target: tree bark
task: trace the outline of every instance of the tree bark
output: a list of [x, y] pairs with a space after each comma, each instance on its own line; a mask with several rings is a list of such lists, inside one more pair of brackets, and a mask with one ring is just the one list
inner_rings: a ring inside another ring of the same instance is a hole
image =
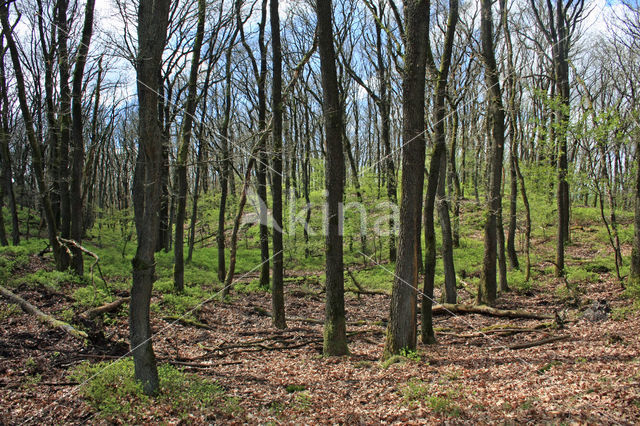
[[[69, 32], [67, 15], [69, 0], [58, 0], [57, 5], [55, 24], [58, 28], [57, 37], [57, 47], [58, 55], [60, 95], [59, 106], [59, 134], [58, 169], [59, 173], [58, 182], [60, 197], [60, 235], [64, 238], [69, 238], [71, 230], [71, 210], [69, 185], [70, 173], [68, 163], [71, 134], [71, 91], [69, 86], [70, 70], [68, 47]], [[61, 253], [61, 261], [65, 270], [70, 264], [71, 259], [64, 249]]]
[[269, 241], [268, 217], [267, 206], [267, 186], [266, 177], [268, 159], [267, 154], [267, 122], [266, 124], [267, 108], [266, 82], [267, 76], [267, 45], [265, 41], [265, 30], [267, 18], [267, 0], [262, 0], [262, 4], [261, 19], [259, 29], [260, 69], [258, 79], [258, 115], [260, 135], [259, 136], [260, 143], [258, 155], [258, 161], [256, 166], [257, 190], [259, 201], [259, 216], [260, 220], [259, 233], [262, 267], [260, 273], [260, 286], [268, 289], [270, 280]]
[[636, 178], [634, 194], [635, 202], [634, 229], [634, 234], [631, 257], [630, 268], [630, 278], [631, 284], [637, 285], [640, 281], [640, 137], [636, 142], [636, 156], [635, 160], [637, 169], [636, 174]]
[[496, 262], [498, 246], [497, 235], [497, 229], [501, 206], [501, 184], [504, 142], [504, 111], [501, 100], [502, 96], [495, 56], [493, 41], [492, 0], [481, 0], [481, 25], [482, 55], [485, 67], [485, 83], [487, 88], [488, 104], [488, 114], [491, 124], [489, 141], [491, 148], [489, 167], [489, 191], [487, 203], [487, 216], [485, 224], [484, 241], [484, 252], [483, 268], [478, 290], [478, 303], [494, 304], [497, 292], [496, 271]]
[[[218, 263], [218, 278], [222, 284], [225, 280], [226, 273], [225, 258], [225, 225], [226, 207], [229, 188], [229, 178], [232, 173], [232, 166], [228, 140], [232, 98], [231, 87], [232, 83], [231, 66], [231, 59], [234, 43], [239, 28], [236, 28], [230, 41], [226, 52], [225, 67], [225, 101], [223, 122], [221, 128], [221, 153], [220, 176], [221, 194], [218, 221], [217, 245]], [[230, 289], [223, 287], [223, 297], [227, 296]]]
[[414, 350], [416, 346], [416, 311], [418, 276], [417, 246], [420, 238], [416, 235], [420, 219], [419, 210], [422, 200], [424, 180], [425, 146], [425, 90], [429, 3], [423, 0], [405, 0], [404, 7], [406, 25], [404, 37], [405, 51], [402, 88], [403, 100], [403, 112], [402, 135], [403, 142], [402, 165], [402, 191], [400, 213], [400, 228], [397, 258], [390, 310], [390, 317], [383, 357], [387, 358], [404, 350]]
[[[427, 52], [430, 71], [437, 79], [434, 95], [434, 147], [430, 163], [424, 214], [425, 258], [425, 274], [421, 308], [422, 319], [421, 328], [422, 342], [428, 344], [435, 343], [435, 337], [433, 329], [431, 308], [433, 303], [433, 293], [435, 277], [436, 257], [436, 240], [434, 220], [435, 202], [440, 179], [444, 179], [446, 175], [440, 172], [441, 167], [446, 168], [446, 139], [444, 122], [446, 117], [445, 98], [455, 35], [455, 29], [458, 18], [458, 0], [449, 0], [449, 13], [444, 47], [440, 62], [440, 69], [436, 68], [429, 45]], [[453, 284], [455, 288], [455, 274], [452, 257], [451, 263], [445, 267], [449, 268], [449, 280], [453, 280]], [[446, 241], [450, 251], [452, 242], [450, 238]], [[444, 180], [442, 183], [444, 192]]]
[[446, 152], [441, 156], [440, 172], [436, 201], [442, 236], [442, 256], [443, 260], [445, 281], [444, 286], [445, 303], [455, 304], [457, 300], [456, 280], [453, 251], [453, 242], [449, 212], [449, 204], [445, 192], [445, 184], [447, 168], [447, 157]]
[[192, 56], [185, 113], [180, 134], [181, 140], [178, 151], [176, 168], [177, 184], [178, 188], [174, 253], [174, 290], [181, 293], [184, 289], [184, 226], [186, 211], [187, 183], [187, 161], [192, 132], [193, 122], [197, 101], [197, 82], [201, 50], [204, 34], [206, 10], [206, 0], [198, 0], [198, 20]]
[[344, 299], [343, 230], [343, 203], [345, 170], [343, 144], [343, 113], [338, 86], [333, 38], [331, 0], [317, 0], [318, 44], [320, 54], [323, 95], [323, 106], [326, 152], [325, 187], [327, 192], [327, 220], [325, 244], [326, 266], [326, 295], [323, 350], [325, 355], [338, 356], [348, 353], [346, 338], [346, 327]]
[[270, 0], [270, 15], [272, 46], [272, 67], [273, 71], [272, 84], [272, 132], [273, 154], [272, 162], [273, 170], [272, 178], [273, 220], [273, 253], [272, 297], [273, 325], [279, 329], [286, 328], [284, 301], [283, 228], [282, 171], [282, 114], [283, 110], [282, 97], [282, 64], [278, 0]]
[[[84, 71], [93, 30], [93, 24], [95, 0], [88, 0], [85, 6], [85, 17], [81, 40], [78, 52], [73, 76], [72, 91], [72, 165], [70, 193], [70, 199], [72, 215], [71, 220], [71, 239], [81, 244], [84, 231], [83, 222], [84, 213], [82, 188], [84, 161], [84, 147], [82, 105], [82, 99]], [[83, 252], [76, 247], [71, 247], [72, 256], [71, 265], [75, 273], [81, 276], [84, 272]]]
[[154, 255], [159, 226], [160, 194], [160, 180], [162, 161], [163, 134], [158, 117], [158, 95], [159, 81], [157, 77], [162, 65], [162, 56], [166, 39], [170, 0], [141, 0], [138, 9], [138, 33], [137, 82], [139, 109], [138, 140], [139, 147], [133, 189], [134, 209], [138, 243], [136, 253], [132, 260], [133, 278], [130, 306], [130, 342], [134, 360], [136, 379], [141, 382], [145, 394], [154, 395], [160, 390], [155, 356], [152, 348], [151, 329], [149, 320], [151, 291], [155, 277], [155, 264]]

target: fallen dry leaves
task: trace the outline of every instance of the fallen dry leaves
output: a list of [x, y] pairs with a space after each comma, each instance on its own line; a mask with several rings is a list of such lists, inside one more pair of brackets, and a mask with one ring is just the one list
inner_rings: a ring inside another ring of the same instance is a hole
[[[393, 364], [384, 369], [379, 361], [384, 343], [384, 322], [388, 314], [389, 298], [382, 295], [347, 296], [347, 304], [350, 357], [322, 358], [322, 325], [290, 319], [287, 330], [275, 330], [259, 308], [270, 310], [269, 294], [238, 294], [230, 303], [210, 302], [200, 310], [198, 320], [208, 325], [210, 330], [179, 324], [169, 327], [167, 321], [153, 317], [154, 345], [158, 358], [220, 383], [229, 396], [236, 397], [243, 410], [230, 417], [204, 418], [195, 413], [185, 423], [291, 423], [348, 424], [495, 423], [558, 422], [634, 424], [640, 422], [640, 332], [637, 312], [620, 321], [589, 322], [580, 319], [568, 323], [563, 330], [550, 330], [548, 335], [569, 334], [571, 339], [521, 350], [510, 350], [507, 345], [541, 338], [539, 333], [477, 335], [480, 330], [496, 326], [533, 328], [541, 321], [502, 319], [473, 315], [436, 318], [439, 345], [418, 347], [422, 360]], [[0, 321], [0, 424], [81, 423], [101, 421], [80, 396], [77, 384], [69, 382], [68, 370], [83, 360], [103, 360], [119, 356], [127, 350], [113, 343], [98, 347], [86, 347], [58, 330], [52, 330], [18, 311]], [[535, 290], [527, 294], [509, 293], [501, 296], [498, 307], [526, 309], [549, 313], [566, 308], [553, 298], [553, 290]], [[288, 287], [287, 312], [290, 317], [323, 319], [323, 297]], [[607, 300], [614, 308], [632, 303], [621, 296], [619, 287], [606, 273], [598, 283], [588, 284], [586, 298]], [[20, 294], [47, 312], [58, 311], [71, 301], [22, 287]], [[110, 342], [127, 341], [126, 317], [118, 317], [117, 323], [106, 327]], [[171, 413], [160, 409], [143, 414], [140, 423], [178, 423]], [[411, 382], [427, 395], [414, 401], [404, 396]], [[286, 386], [302, 385], [304, 392], [289, 392]], [[458, 337], [472, 332], [473, 337]]]

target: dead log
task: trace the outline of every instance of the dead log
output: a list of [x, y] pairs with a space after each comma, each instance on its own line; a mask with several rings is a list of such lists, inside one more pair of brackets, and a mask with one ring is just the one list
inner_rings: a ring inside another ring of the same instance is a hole
[[60, 328], [70, 335], [77, 338], [83, 339], [87, 339], [88, 335], [84, 332], [76, 329], [68, 323], [58, 320], [42, 311], [27, 301], [4, 287], [0, 285], [0, 294], [1, 294], [15, 304], [19, 305], [22, 309], [24, 311], [37, 317], [42, 322], [54, 328]]
[[434, 305], [432, 311], [434, 315], [443, 314], [478, 314], [496, 317], [512, 318], [533, 319], [539, 320], [548, 319], [555, 319], [554, 315], [550, 314], [537, 313], [521, 310], [505, 310], [494, 308], [489, 306], [481, 305], [453, 304], [440, 304]]
[[119, 308], [122, 304], [130, 302], [130, 297], [124, 297], [126, 298], [121, 298], [109, 303], [103, 305], [98, 307], [92, 308], [79, 315], [83, 319], [90, 320], [100, 315], [114, 311]]
[[538, 346], [563, 340], [570, 338], [572, 336], [566, 335], [557, 336], [538, 340], [524, 343], [516, 344], [508, 346], [509, 349], [513, 350], [529, 348]]

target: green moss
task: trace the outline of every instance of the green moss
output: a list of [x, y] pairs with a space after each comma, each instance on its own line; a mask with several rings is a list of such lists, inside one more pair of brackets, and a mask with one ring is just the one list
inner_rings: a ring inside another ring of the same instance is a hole
[[159, 366], [158, 370], [160, 381], [160, 393], [155, 399], [143, 394], [141, 384], [134, 379], [133, 359], [127, 358], [112, 363], [104, 362], [93, 364], [84, 363], [75, 368], [71, 374], [71, 379], [81, 383], [79, 391], [89, 404], [98, 412], [100, 417], [106, 420], [128, 423], [138, 423], [152, 420], [153, 411], [160, 409], [167, 410], [178, 419], [187, 420], [190, 415], [202, 414], [206, 415], [217, 412], [236, 413], [240, 411], [237, 401], [226, 397], [223, 389], [220, 385], [199, 376], [185, 373], [167, 364]]

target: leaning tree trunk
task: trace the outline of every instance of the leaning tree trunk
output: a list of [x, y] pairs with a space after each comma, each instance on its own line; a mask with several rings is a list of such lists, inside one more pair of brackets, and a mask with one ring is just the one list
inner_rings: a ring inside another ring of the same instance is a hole
[[425, 92], [427, 45], [428, 28], [425, 24], [429, 18], [429, 5], [424, 1], [405, 1], [404, 10], [406, 19], [404, 71], [402, 87], [403, 97], [403, 113], [402, 136], [403, 142], [402, 165], [402, 191], [400, 213], [400, 228], [397, 257], [390, 310], [390, 318], [383, 357], [399, 354], [401, 350], [414, 350], [416, 346], [416, 310], [418, 275], [417, 246], [419, 242], [417, 231], [420, 218], [419, 209], [421, 204], [424, 183], [425, 141], [424, 133], [425, 125]]
[[160, 178], [162, 163], [162, 154], [163, 134], [157, 114], [158, 102], [159, 71], [162, 65], [162, 54], [164, 49], [168, 24], [168, 16], [170, 0], [140, 0], [138, 12], [138, 34], [137, 83], [139, 107], [138, 154], [133, 187], [134, 210], [138, 244], [135, 256], [132, 260], [133, 274], [130, 307], [130, 342], [134, 360], [136, 379], [141, 382], [144, 394], [152, 395], [157, 393], [159, 389], [158, 373], [151, 339], [152, 333], [149, 320], [151, 291], [155, 277], [155, 266], [154, 253], [158, 236], [160, 199]]
[[323, 353], [330, 356], [343, 355], [347, 353], [345, 310], [344, 303], [343, 240], [342, 234], [343, 218], [342, 203], [344, 191], [345, 165], [342, 139], [343, 135], [342, 109], [340, 101], [333, 43], [331, 0], [318, 0], [317, 5], [318, 29], [318, 40], [321, 65], [323, 96], [323, 109], [326, 144], [326, 167], [327, 213], [328, 219], [325, 243], [326, 265], [326, 296]]

